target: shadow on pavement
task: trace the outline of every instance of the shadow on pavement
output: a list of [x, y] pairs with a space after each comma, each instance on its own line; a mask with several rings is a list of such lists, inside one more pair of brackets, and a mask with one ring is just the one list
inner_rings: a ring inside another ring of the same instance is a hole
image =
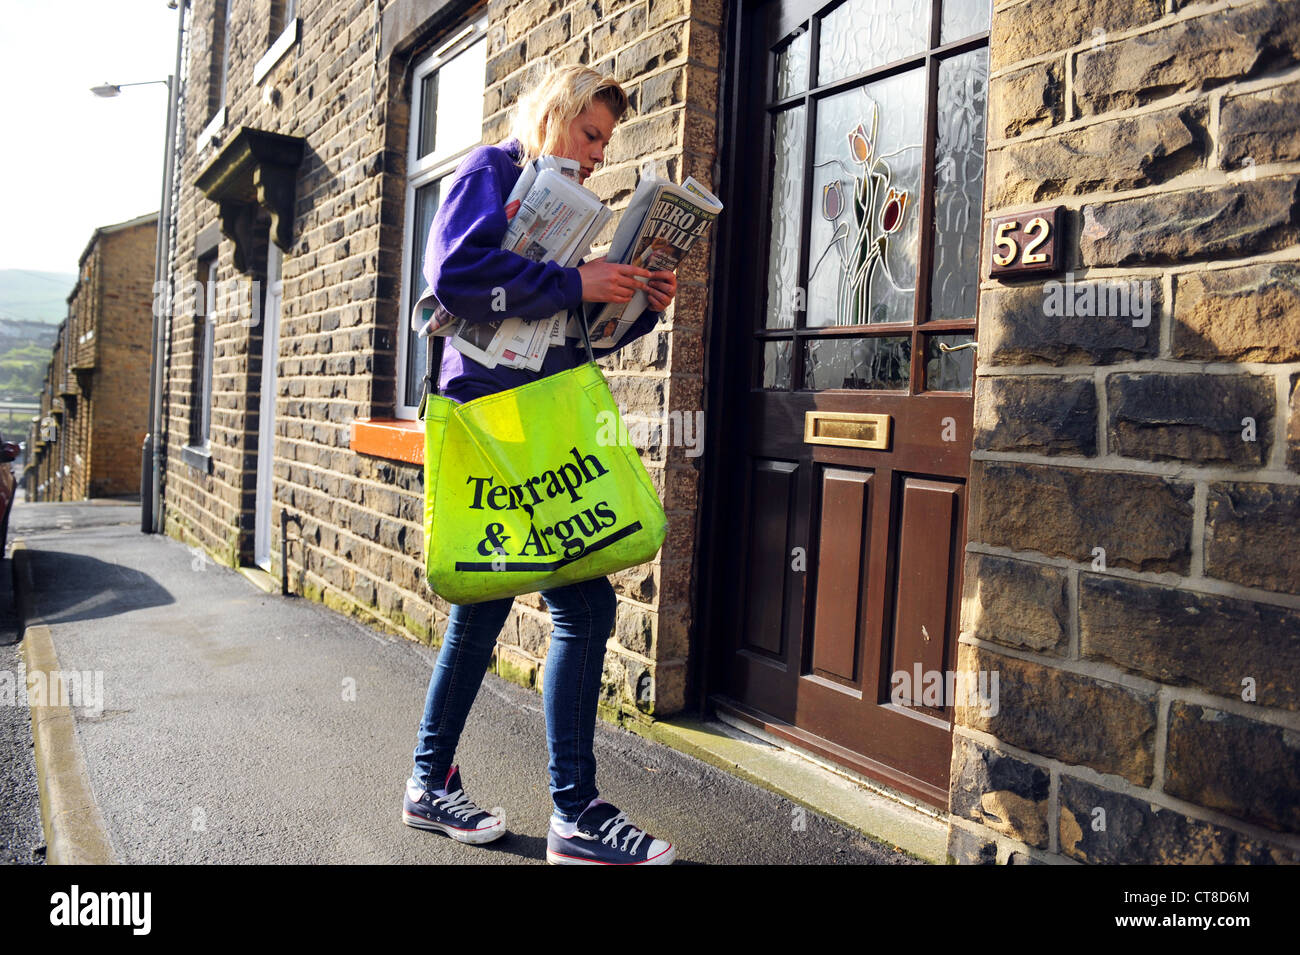
[[34, 549], [28, 551], [36, 613], [48, 624], [107, 618], [126, 611], [175, 603], [175, 597], [148, 575], [121, 565], [74, 553]]

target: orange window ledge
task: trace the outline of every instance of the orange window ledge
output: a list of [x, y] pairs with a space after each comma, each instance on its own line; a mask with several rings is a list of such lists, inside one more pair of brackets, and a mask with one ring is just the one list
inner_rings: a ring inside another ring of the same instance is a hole
[[356, 452], [408, 463], [424, 464], [425, 435], [422, 422], [418, 420], [379, 418], [355, 418], [351, 424], [350, 449]]

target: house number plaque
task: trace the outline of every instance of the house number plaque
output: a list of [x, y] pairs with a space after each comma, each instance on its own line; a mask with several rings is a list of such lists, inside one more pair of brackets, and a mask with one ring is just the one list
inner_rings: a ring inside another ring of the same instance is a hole
[[1063, 230], [1064, 206], [1056, 206], [993, 219], [990, 245], [990, 278], [1011, 278], [1027, 274], [1048, 274], [1060, 271], [1062, 267], [1060, 238]]

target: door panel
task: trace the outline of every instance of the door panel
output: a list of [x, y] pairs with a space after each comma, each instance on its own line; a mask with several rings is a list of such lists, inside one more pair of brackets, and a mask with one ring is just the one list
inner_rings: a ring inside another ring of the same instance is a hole
[[813, 635], [813, 672], [851, 682], [856, 678], [864, 581], [865, 531], [869, 510], [871, 474], [839, 468], [823, 468], [821, 478], [821, 513], [817, 562], [818, 574]]
[[[773, 0], [741, 8], [737, 131], [738, 173], [750, 202], [736, 209], [736, 293], [729, 300], [727, 359], [748, 373], [724, 414], [738, 439], [733, 484], [744, 492], [725, 496], [722, 526], [745, 529], [736, 551], [717, 550], [716, 578], [735, 587], [714, 686], [720, 699], [781, 723], [827, 752], [909, 791], [941, 804], [948, 785], [951, 701], [926, 698], [916, 686], [891, 700], [898, 673], [939, 673], [954, 668], [971, 439], [978, 265], [982, 212], [988, 10], [977, 0], [844, 0]], [[862, 422], [827, 429], [837, 443], [805, 436], [805, 416], [812, 411], [885, 416], [885, 440]]]

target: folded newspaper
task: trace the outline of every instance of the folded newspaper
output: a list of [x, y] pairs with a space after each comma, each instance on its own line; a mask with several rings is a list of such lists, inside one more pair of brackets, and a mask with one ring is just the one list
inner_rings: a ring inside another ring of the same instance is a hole
[[[577, 183], [578, 162], [548, 155], [526, 165], [505, 206], [509, 226], [501, 246], [535, 261], [555, 261], [569, 268], [586, 256], [594, 239], [613, 215], [597, 196]], [[621, 220], [607, 258], [614, 262], [633, 262], [652, 271], [675, 269], [697, 238], [706, 232], [723, 205], [692, 178], [681, 186], [645, 174]], [[428, 288], [413, 308], [411, 323], [421, 336], [449, 336], [450, 345], [487, 367], [504, 366], [540, 370], [547, 348], [564, 342], [565, 334], [579, 338], [582, 332], [562, 312], [538, 322], [515, 318], [475, 322], [460, 321], [440, 304]], [[649, 304], [645, 292], [638, 292], [629, 303], [589, 307], [586, 316], [593, 347], [613, 347]]]
[[[698, 238], [706, 234], [723, 207], [719, 199], [690, 177], [681, 185], [649, 175], [644, 175], [621, 219], [612, 241], [606, 261], [632, 264], [654, 271], [675, 270]], [[628, 303], [590, 303], [584, 312], [592, 347], [613, 348], [648, 306], [648, 296], [639, 290]], [[575, 327], [570, 333], [576, 337], [581, 333]]]

